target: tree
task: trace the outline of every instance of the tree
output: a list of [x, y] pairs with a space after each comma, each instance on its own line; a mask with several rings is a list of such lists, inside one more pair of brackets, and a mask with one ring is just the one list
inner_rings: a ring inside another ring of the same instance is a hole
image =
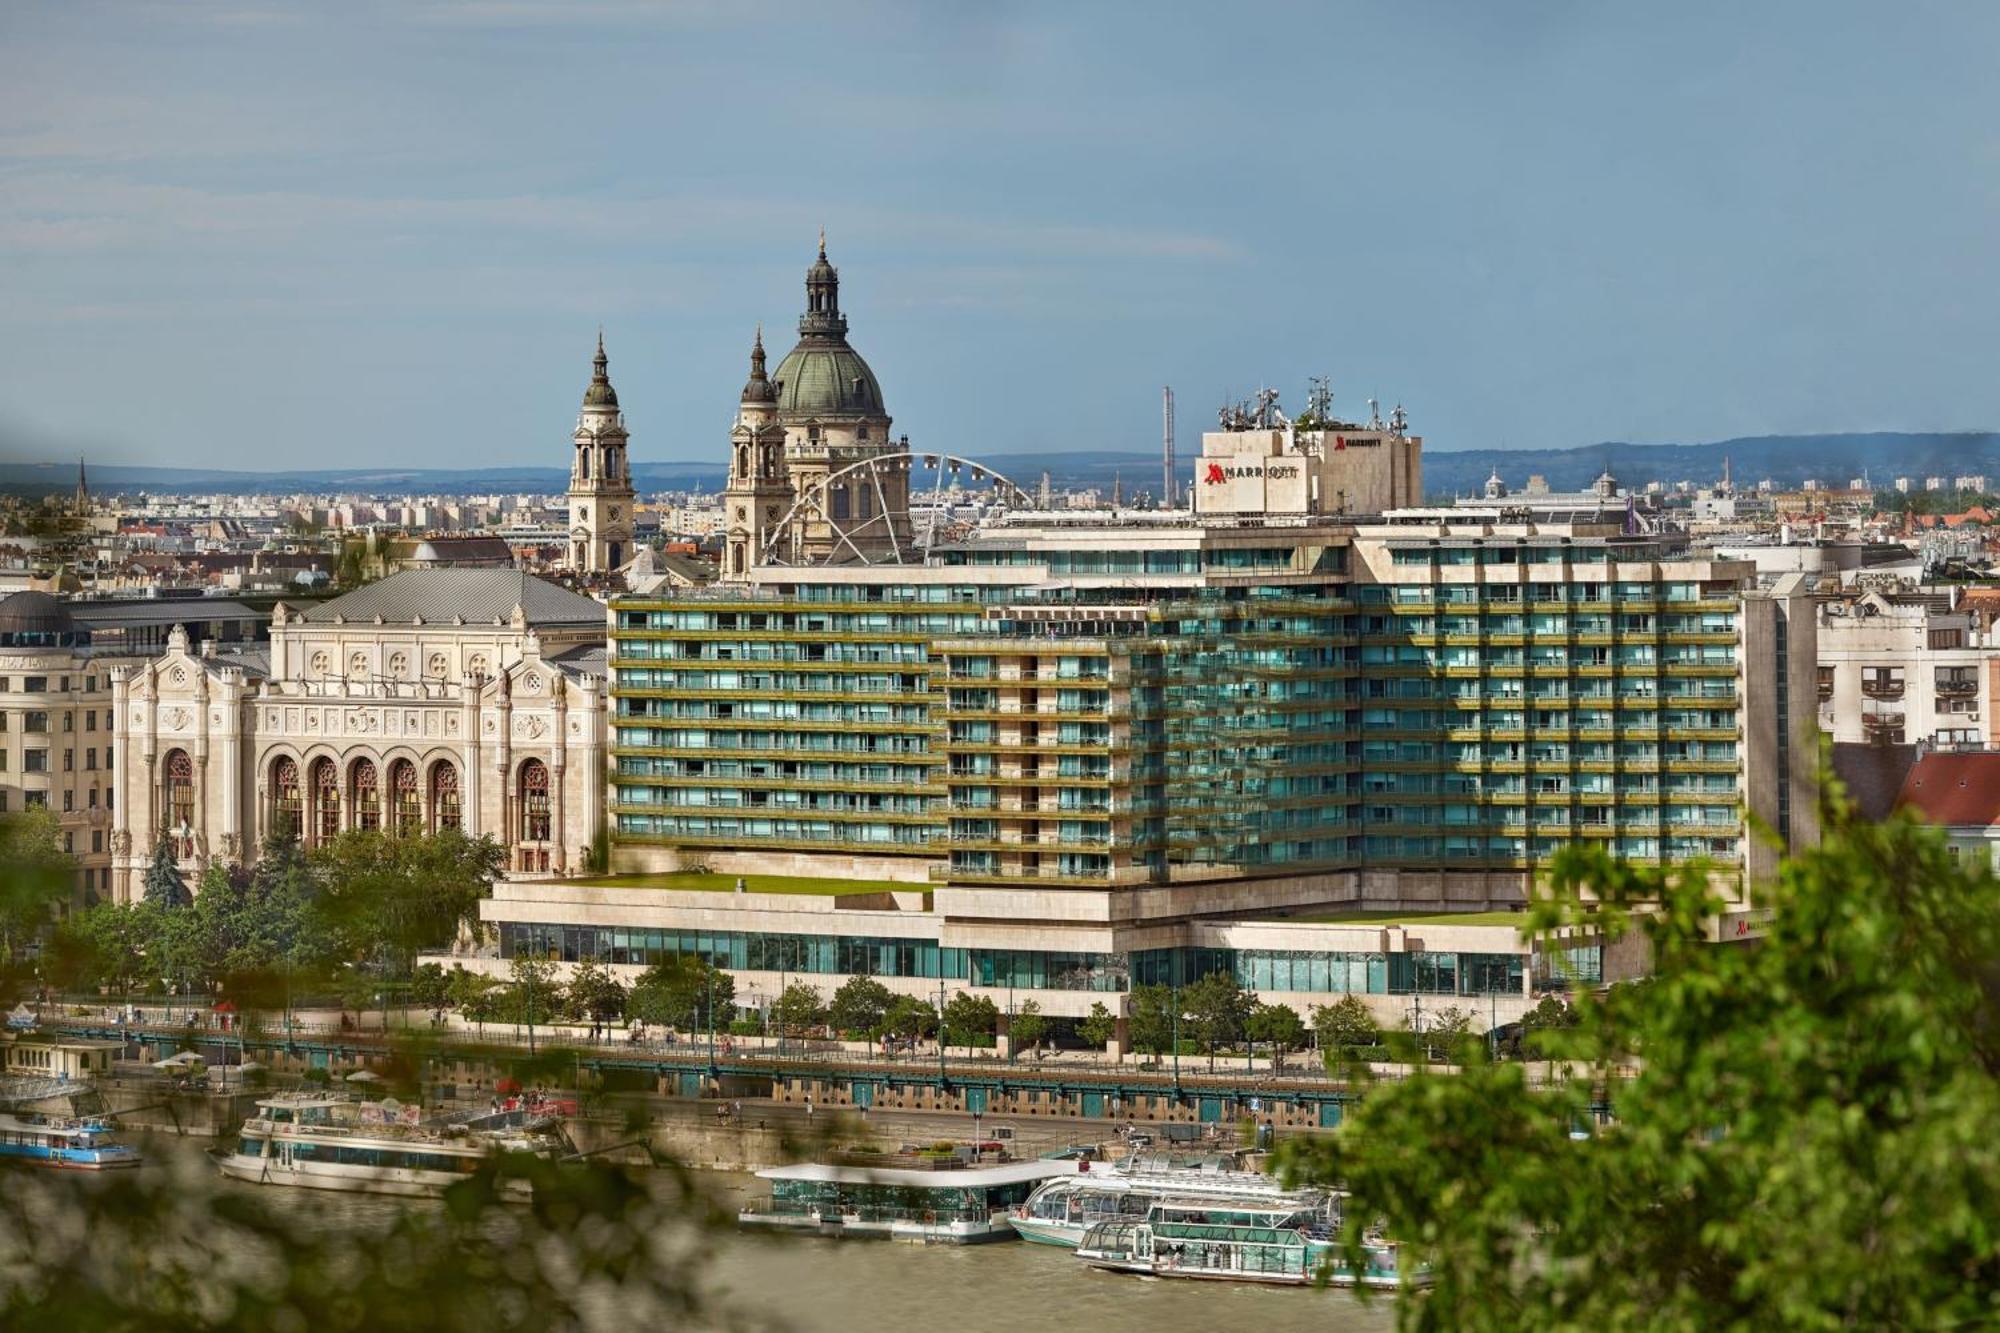
[[1282, 1004], [1273, 1005], [1257, 1002], [1244, 1025], [1245, 1037], [1253, 1043], [1262, 1041], [1270, 1044], [1274, 1057], [1281, 1051], [1295, 1048], [1303, 1042], [1305, 1031], [1304, 1023], [1296, 1011]]
[[1156, 1055], [1166, 1054], [1172, 1050], [1176, 1032], [1175, 995], [1171, 988], [1163, 984], [1148, 984], [1134, 987], [1131, 993], [1131, 1007], [1128, 1023], [1128, 1034], [1135, 1051]]
[[454, 965], [447, 982], [446, 992], [449, 1003], [457, 1008], [463, 1018], [479, 1025], [483, 1034], [483, 1024], [498, 1017], [499, 1007], [497, 994], [502, 984], [492, 977], [465, 969], [462, 965]]
[[1217, 1048], [1242, 1037], [1245, 1023], [1255, 1003], [1255, 997], [1242, 989], [1233, 972], [1216, 970], [1180, 990], [1184, 1019], [1190, 1036], [1206, 1048], [1212, 1069]]
[[69, 897], [75, 861], [62, 850], [60, 822], [46, 807], [35, 806], [0, 819], [0, 1002], [12, 999], [15, 956], [22, 946], [53, 922], [57, 905]]
[[826, 1009], [817, 990], [806, 983], [794, 982], [786, 986], [771, 1008], [770, 1021], [782, 1035], [793, 1037], [803, 1036], [820, 1027], [826, 1020]]
[[735, 1009], [735, 979], [731, 974], [714, 966], [706, 957], [691, 954], [672, 956], [648, 969], [634, 985], [626, 1002], [626, 1011], [645, 1022], [690, 1032], [727, 1025], [727, 1015]]
[[1116, 1019], [1102, 1001], [1093, 1003], [1087, 1016], [1077, 1024], [1078, 1035], [1087, 1044], [1098, 1049], [1105, 1049], [1116, 1034]]
[[1425, 1023], [1419, 1043], [1427, 1058], [1450, 1060], [1465, 1057], [1467, 1043], [1472, 1034], [1473, 1018], [1469, 1011], [1453, 1006], [1447, 1006], [1434, 1012]]
[[[1567, 931], [1612, 941], [1636, 935], [1653, 959], [1650, 979], [1576, 997], [1574, 1027], [1538, 1030], [1553, 1058], [1546, 1087], [1531, 1085], [1527, 1064], [1478, 1060], [1449, 1076], [1426, 1072], [1368, 1087], [1337, 1135], [1294, 1141], [1283, 1149], [1292, 1178], [1345, 1184], [1350, 1262], [1358, 1256], [1358, 1227], [1378, 1219], [1408, 1246], [1403, 1262], [1428, 1264], [1435, 1286], [1396, 1309], [1404, 1329], [1797, 1329], [1990, 1327], [2000, 1298], [2000, 1138], [2000, 879], [1951, 859], [1943, 835], [1900, 814], [1878, 823], [1859, 822], [1834, 797], [1826, 803], [1822, 844], [1792, 856], [1752, 899], [1769, 917], [1754, 947], [1714, 945], [1707, 936], [1723, 903], [1704, 865], [1634, 866], [1578, 845], [1552, 858], [1549, 886], [1532, 903], [1527, 934], [1544, 943]], [[1578, 1141], [1571, 1132], [1608, 1102], [1613, 1130]]]
[[1356, 1048], [1373, 1047], [1379, 1044], [1381, 1039], [1380, 1025], [1364, 1001], [1350, 993], [1329, 1006], [1315, 1006], [1312, 1011], [1313, 1025], [1320, 1046], [1330, 1060], [1344, 1056]]
[[624, 1013], [628, 999], [626, 989], [596, 958], [585, 958], [579, 961], [572, 973], [565, 992], [566, 1012], [570, 1017], [587, 1021], [606, 1021], [618, 1018]]
[[894, 998], [890, 991], [878, 981], [869, 976], [853, 976], [837, 989], [830, 1004], [828, 1021], [833, 1028], [844, 1033], [858, 1033], [871, 1036], [881, 1029], [884, 1018]]
[[884, 1029], [895, 1036], [910, 1039], [928, 1037], [936, 1031], [938, 1020], [937, 1010], [931, 1003], [912, 995], [898, 995], [892, 1001], [883, 1021]]
[[1031, 999], [1023, 1002], [1012, 1015], [1009, 1022], [1009, 1040], [1010, 1052], [1038, 1047], [1047, 1033], [1048, 1021], [1042, 1014], [1037, 1002]]
[[505, 865], [505, 853], [491, 838], [469, 839], [454, 829], [423, 837], [395, 837], [376, 830], [351, 830], [309, 854], [322, 887], [322, 906], [346, 961], [373, 961], [388, 977], [408, 977], [418, 952], [450, 946], [462, 928], [479, 935], [478, 906]]
[[173, 851], [173, 839], [163, 835], [156, 840], [153, 856], [142, 880], [144, 900], [164, 909], [179, 909], [188, 905], [191, 900]]
[[560, 993], [556, 979], [557, 964], [549, 959], [537, 958], [529, 954], [516, 954], [510, 961], [510, 975], [513, 985], [513, 1007], [526, 1024], [531, 1051], [534, 1043], [534, 1027], [538, 1018], [546, 1020], [554, 1015], [560, 1000]]
[[442, 1020], [443, 1010], [451, 1003], [450, 978], [441, 965], [428, 962], [418, 967], [413, 976], [409, 994], [412, 1001], [432, 1012], [434, 1019]]
[[997, 1029], [999, 1014], [997, 1007], [990, 998], [962, 991], [951, 997], [944, 1010], [942, 1017], [943, 1032], [947, 1035], [940, 1040], [956, 1038], [959, 1045], [972, 1047], [977, 1037], [990, 1037]]
[[64, 934], [73, 937], [73, 948], [88, 961], [91, 981], [109, 983], [121, 992], [129, 993], [147, 969], [147, 948], [157, 929], [158, 909], [142, 901], [133, 903], [104, 903], [72, 916], [65, 926]]

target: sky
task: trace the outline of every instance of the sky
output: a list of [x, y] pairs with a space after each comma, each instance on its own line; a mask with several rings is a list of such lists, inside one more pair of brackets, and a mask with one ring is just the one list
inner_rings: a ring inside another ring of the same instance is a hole
[[720, 461], [758, 322], [776, 359], [790, 344], [822, 225], [852, 331], [912, 445], [974, 457], [1078, 449], [1158, 451], [1162, 385], [1175, 387], [1184, 454], [1223, 403], [1271, 384], [1296, 408], [1312, 375], [1329, 376], [1341, 416], [1402, 402], [1429, 449], [1690, 441], [1792, 431], [2000, 428], [2000, 78], [2000, 6], [1842, 3], [1342, 3], [762, 4], [721, 0], [8, 1], [0, 7], [0, 458], [247, 468], [563, 466], [600, 324], [639, 461]]

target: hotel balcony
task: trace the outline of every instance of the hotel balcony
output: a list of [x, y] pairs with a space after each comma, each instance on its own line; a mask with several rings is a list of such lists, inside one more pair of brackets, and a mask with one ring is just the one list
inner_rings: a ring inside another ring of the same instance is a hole
[[1900, 679], [1874, 678], [1864, 680], [1862, 684], [1862, 693], [1869, 698], [1881, 700], [1901, 700], [1905, 694], [1905, 683]]

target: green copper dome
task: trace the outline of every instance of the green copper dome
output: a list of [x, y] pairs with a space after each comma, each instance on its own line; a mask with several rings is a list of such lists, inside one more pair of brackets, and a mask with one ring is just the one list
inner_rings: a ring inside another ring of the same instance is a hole
[[875, 417], [886, 416], [879, 382], [863, 358], [842, 340], [835, 343], [806, 338], [788, 354], [771, 377], [778, 383], [777, 405], [782, 416], [799, 418], [852, 416]]
[[880, 385], [866, 362], [846, 341], [847, 321], [838, 308], [838, 274], [826, 258], [823, 234], [818, 256], [807, 275], [807, 308], [799, 322], [800, 340], [771, 376], [777, 385], [777, 406], [781, 419], [791, 423], [817, 418], [886, 417]]

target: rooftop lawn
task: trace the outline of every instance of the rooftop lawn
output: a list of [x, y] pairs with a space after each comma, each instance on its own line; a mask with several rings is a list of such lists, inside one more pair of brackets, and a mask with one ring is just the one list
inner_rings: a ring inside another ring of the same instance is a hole
[[600, 887], [733, 893], [740, 877], [747, 892], [762, 894], [843, 895], [899, 891], [925, 891], [926, 885], [871, 880], [824, 877], [802, 877], [752, 874], [741, 876], [724, 873], [673, 872], [649, 874], [618, 874], [577, 879], [566, 882], [581, 887]]
[[1377, 910], [1356, 910], [1289, 916], [1275, 919], [1323, 924], [1432, 925], [1463, 925], [1472, 926], [1505, 925], [1521, 928], [1527, 924], [1528, 913], [1515, 911], [1421, 912], [1417, 913]]

